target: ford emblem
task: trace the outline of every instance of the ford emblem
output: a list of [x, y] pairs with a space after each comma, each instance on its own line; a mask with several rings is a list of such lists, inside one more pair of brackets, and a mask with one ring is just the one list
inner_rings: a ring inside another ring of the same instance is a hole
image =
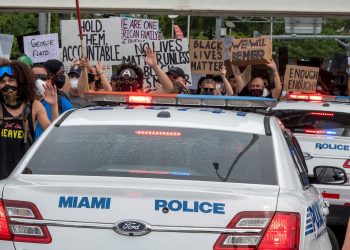
[[134, 220], [124, 220], [114, 224], [113, 230], [118, 233], [123, 235], [132, 236], [138, 236], [145, 235], [151, 232], [151, 226], [147, 223], [142, 221]]

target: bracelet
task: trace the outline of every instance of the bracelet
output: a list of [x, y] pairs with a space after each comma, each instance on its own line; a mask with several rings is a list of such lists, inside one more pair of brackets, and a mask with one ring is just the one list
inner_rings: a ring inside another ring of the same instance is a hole
[[104, 71], [103, 71], [99, 73], [96, 74], [99, 75], [104, 74]]

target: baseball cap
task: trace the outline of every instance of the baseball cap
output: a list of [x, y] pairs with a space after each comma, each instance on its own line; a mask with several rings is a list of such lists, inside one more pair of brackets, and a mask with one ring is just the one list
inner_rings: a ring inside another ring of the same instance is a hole
[[130, 78], [135, 78], [135, 79], [137, 78], [137, 74], [136, 74], [135, 70], [134, 70], [131, 68], [126, 68], [122, 70], [119, 75], [120, 79], [122, 77], [127, 78], [125, 77]]
[[69, 73], [68, 71], [68, 75], [72, 74], [76, 74], [76, 75], [80, 76], [81, 70], [80, 65], [76, 65], [72, 67], [71, 66]]
[[184, 78], [186, 78], [185, 72], [180, 68], [178, 67], [171, 67], [167, 73], [168, 74], [170, 74], [176, 76], [180, 76]]
[[23, 63], [31, 67], [33, 66], [33, 62], [30, 57], [26, 56], [28, 55], [23, 55], [19, 57], [18, 56], [17, 61], [18, 61]]

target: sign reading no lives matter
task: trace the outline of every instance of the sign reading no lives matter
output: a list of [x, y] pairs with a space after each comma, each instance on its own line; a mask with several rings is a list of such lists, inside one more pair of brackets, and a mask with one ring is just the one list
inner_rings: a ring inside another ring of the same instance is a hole
[[319, 68], [315, 67], [311, 67], [291, 65], [287, 65], [286, 68], [284, 79], [284, 89], [287, 91], [298, 92], [311, 93], [315, 93], [316, 91], [317, 82], [319, 73]]

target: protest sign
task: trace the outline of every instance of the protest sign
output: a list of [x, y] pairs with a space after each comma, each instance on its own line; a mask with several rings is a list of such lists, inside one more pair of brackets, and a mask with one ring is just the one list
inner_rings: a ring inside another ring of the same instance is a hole
[[292, 65], [287, 65], [286, 68], [284, 79], [284, 89], [287, 91], [297, 92], [310, 93], [315, 93], [316, 91], [317, 82], [319, 73], [319, 68], [315, 67], [311, 67]]
[[0, 57], [1, 57], [9, 59], [11, 53], [14, 36], [13, 35], [1, 34], [0, 35]]
[[157, 61], [162, 70], [166, 72], [173, 66], [179, 67], [183, 69], [186, 75], [186, 80], [188, 85], [191, 85], [191, 72], [189, 60], [188, 41], [187, 39], [170, 39], [172, 40], [167, 40], [149, 41], [141, 43], [137, 43], [129, 44], [122, 45], [122, 63], [133, 63], [139, 66], [143, 69], [144, 73], [144, 83], [149, 85], [151, 89], [155, 89], [155, 83], [157, 82], [157, 78], [155, 72], [145, 63], [144, 50], [145, 48], [149, 47], [156, 52]]
[[232, 41], [231, 54], [231, 62], [237, 65], [262, 64], [269, 63], [272, 59], [272, 43], [270, 39], [266, 37], [258, 37], [256, 38], [248, 38], [236, 39]]
[[[121, 41], [121, 35], [120, 18], [110, 18], [108, 19], [89, 19], [81, 20], [82, 22], [83, 40], [86, 47], [86, 54], [91, 64], [96, 64], [98, 60], [103, 64], [116, 65], [121, 63], [121, 53], [120, 49]], [[68, 64], [75, 59], [81, 56], [81, 48], [77, 20], [62, 20], [61, 23], [62, 57], [64, 65]]]
[[224, 44], [222, 40], [190, 40], [190, 53], [191, 69], [192, 73], [201, 74], [220, 74], [220, 69], [224, 64]]
[[23, 37], [24, 51], [25, 54], [32, 59], [33, 63], [37, 63], [44, 62], [51, 59], [59, 59], [59, 51], [58, 34], [56, 33], [52, 33], [54, 34], [50, 34], [31, 36], [27, 36]]
[[231, 54], [230, 50], [232, 46], [232, 43], [234, 39], [235, 38], [231, 36], [227, 36], [221, 39], [223, 41], [224, 45], [224, 58], [225, 62], [227, 60], [231, 60]]
[[159, 22], [158, 20], [148, 19], [144, 19], [130, 18], [122, 17], [121, 19], [120, 17], [121, 27], [121, 36], [122, 44], [126, 44], [130, 43], [141, 42], [148, 40], [159, 40]]

